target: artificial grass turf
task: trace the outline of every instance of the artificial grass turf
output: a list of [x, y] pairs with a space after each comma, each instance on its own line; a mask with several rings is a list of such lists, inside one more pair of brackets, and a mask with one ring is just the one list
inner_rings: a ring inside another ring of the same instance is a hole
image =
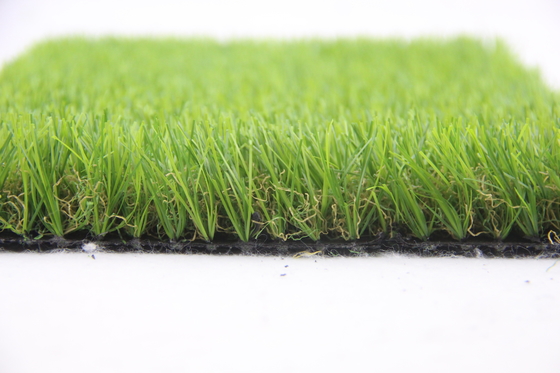
[[151, 235], [172, 240], [201, 238], [210, 242], [220, 231], [248, 241], [262, 231], [277, 239], [359, 238], [396, 230], [424, 240], [437, 231], [446, 231], [457, 240], [482, 233], [501, 239], [515, 232], [528, 237], [540, 237], [560, 227], [560, 98], [547, 88], [536, 71], [525, 69], [501, 42], [486, 44], [470, 39], [398, 41], [365, 39], [219, 42], [210, 40], [74, 38], [44, 42], [5, 67], [0, 74], [0, 229], [23, 235], [48, 234], [63, 236], [74, 231], [87, 231], [98, 237], [114, 231], [133, 237]]

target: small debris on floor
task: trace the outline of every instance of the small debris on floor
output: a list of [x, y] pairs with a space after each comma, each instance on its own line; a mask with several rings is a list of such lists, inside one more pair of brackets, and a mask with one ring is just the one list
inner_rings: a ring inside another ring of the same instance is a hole
[[89, 254], [88, 256], [95, 260], [96, 259], [94, 254], [97, 250], [98, 252], [99, 247], [97, 244], [93, 243], [89, 242], [91, 243], [84, 243], [82, 246], [82, 251], [83, 251]]
[[91, 243], [86, 243], [82, 245], [82, 250], [87, 253], [92, 253], [98, 250], [99, 248], [99, 246], [97, 244], [93, 243], [89, 242]]

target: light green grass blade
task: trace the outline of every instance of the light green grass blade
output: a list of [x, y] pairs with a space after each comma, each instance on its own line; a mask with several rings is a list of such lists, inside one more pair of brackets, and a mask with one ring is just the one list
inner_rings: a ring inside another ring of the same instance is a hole
[[167, 39], [69, 38], [42, 42], [0, 71], [0, 229], [29, 237], [85, 231], [91, 236], [152, 237], [177, 241], [200, 239], [208, 241], [226, 237], [249, 241], [261, 233], [278, 240], [366, 239], [398, 229], [400, 233], [424, 240], [443, 231], [458, 240], [481, 234], [501, 240], [513, 235], [536, 239], [560, 228], [560, 94], [545, 86], [536, 70], [524, 68], [501, 41], [483, 42], [469, 38], [401, 40], [344, 39], [330, 40], [240, 40], [221, 42], [208, 39]]

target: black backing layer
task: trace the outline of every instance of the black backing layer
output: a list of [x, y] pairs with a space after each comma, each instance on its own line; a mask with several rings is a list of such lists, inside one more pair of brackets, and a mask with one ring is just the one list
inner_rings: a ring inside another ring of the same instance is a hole
[[560, 258], [560, 244], [547, 242], [516, 242], [468, 240], [464, 242], [452, 241], [418, 241], [401, 238], [380, 238], [372, 240], [350, 241], [321, 241], [317, 242], [295, 241], [273, 241], [260, 239], [247, 242], [233, 241], [211, 242], [191, 241], [169, 242], [147, 239], [133, 239], [129, 240], [115, 239], [96, 240], [53, 238], [29, 239], [13, 236], [0, 237], [0, 250], [15, 252], [49, 252], [63, 249], [70, 250], [80, 250], [85, 243], [94, 242], [103, 250], [113, 252], [135, 252], [226, 255], [268, 255], [287, 256], [307, 251], [315, 255], [338, 256], [363, 256], [387, 253], [409, 254], [427, 257], [450, 256], [501, 258], [534, 257], [545, 258]]

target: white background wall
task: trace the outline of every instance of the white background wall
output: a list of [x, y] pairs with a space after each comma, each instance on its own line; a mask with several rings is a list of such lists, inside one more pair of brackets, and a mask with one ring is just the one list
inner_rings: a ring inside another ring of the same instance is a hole
[[282, 37], [363, 35], [415, 37], [419, 35], [446, 36], [464, 33], [486, 37], [498, 36], [505, 38], [527, 63], [541, 65], [547, 79], [556, 87], [560, 87], [560, 8], [559, 0], [495, 0], [372, 0], [286, 0], [282, 1], [230, 0], [183, 1], [171, 0], [150, 1], [146, 0], [0, 0], [0, 61], [12, 58], [37, 40], [58, 35], [78, 34], [99, 35], [103, 34], [148, 35], [201, 35], [221, 38], [240, 37]]

